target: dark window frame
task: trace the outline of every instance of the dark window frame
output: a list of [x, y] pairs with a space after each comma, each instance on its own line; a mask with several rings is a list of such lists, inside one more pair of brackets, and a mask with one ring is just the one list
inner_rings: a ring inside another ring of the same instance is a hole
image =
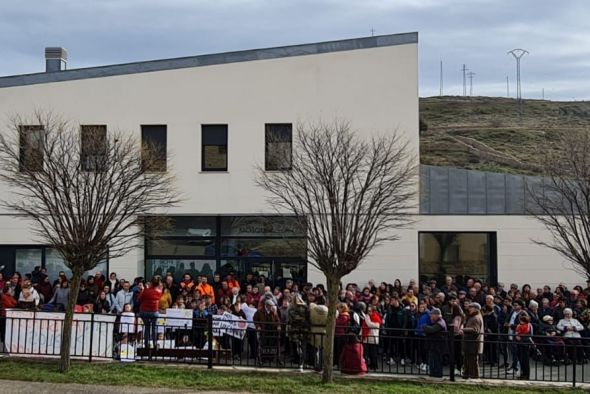
[[[497, 231], [435, 231], [417, 231], [418, 240], [417, 244], [418, 250], [418, 273], [419, 277], [422, 277], [421, 266], [421, 258], [420, 254], [421, 242], [421, 234], [445, 233], [466, 234], [483, 234], [487, 235], [487, 240], [489, 244], [489, 258], [487, 270], [489, 271], [488, 286], [497, 286], [498, 280], [498, 261], [497, 238]], [[469, 275], [465, 274], [464, 277]]]
[[[107, 151], [107, 125], [80, 125], [80, 153], [81, 167], [83, 171], [92, 172], [100, 171], [104, 170]], [[103, 142], [103, 146], [99, 147], [85, 147], [84, 143], [85, 139], [85, 132], [92, 132], [100, 131], [102, 135]], [[93, 161], [89, 160], [90, 158], [94, 158]], [[91, 151], [95, 148], [94, 152]]]
[[[269, 262], [273, 268], [278, 267], [283, 263], [295, 263], [304, 265], [304, 279], [307, 280], [308, 270], [309, 266], [307, 257], [309, 254], [309, 249], [306, 241], [305, 256], [287, 256], [283, 257], [277, 256], [227, 256], [222, 253], [222, 244], [225, 239], [241, 239], [245, 240], [274, 239], [280, 240], [301, 239], [307, 240], [306, 235], [298, 236], [286, 236], [282, 235], [270, 236], [222, 236], [222, 218], [228, 216], [224, 215], [196, 215], [206, 217], [214, 217], [216, 221], [216, 235], [205, 237], [194, 237], [195, 239], [204, 240], [215, 240], [215, 256], [193, 255], [160, 255], [147, 253], [149, 248], [147, 244], [148, 240], [144, 240], [144, 272], [147, 273], [151, 272], [151, 266], [148, 270], [148, 261], [157, 259], [162, 260], [198, 260], [215, 261], [215, 272], [221, 272], [223, 262], [243, 262], [246, 272], [250, 269], [251, 265], [263, 262]], [[157, 239], [171, 239], [186, 240], [187, 237], [181, 236], [158, 236]], [[279, 283], [271, 281], [273, 285]], [[283, 215], [275, 215], [278, 217]]]
[[[45, 157], [44, 156], [44, 151], [45, 135], [46, 131], [44, 125], [19, 125], [19, 172], [39, 172], [43, 170]], [[41, 148], [31, 146], [29, 139], [29, 133], [33, 132], [41, 132]], [[34, 160], [35, 156], [31, 156], [33, 152], [33, 149], [40, 149], [40, 155], [41, 153], [40, 162], [33, 168], [26, 168], [31, 165], [30, 161]]]
[[[152, 173], [165, 172], [167, 171], [167, 124], [141, 124], [141, 130], [142, 158], [144, 154], [143, 150], [146, 144], [153, 144], [153, 146], [158, 146], [158, 151], [154, 154], [158, 155], [156, 164], [152, 169], [144, 169], [144, 171]], [[147, 136], [151, 132], [163, 132], [163, 145], [160, 145], [162, 141], [158, 141], [161, 136]]]
[[[201, 171], [206, 172], [227, 172], [228, 170], [229, 154], [228, 149], [229, 141], [229, 128], [228, 124], [201, 124]], [[225, 147], [225, 167], [219, 167], [207, 168], [206, 165], [206, 153], [205, 155], [206, 147], [215, 146], [219, 148]], [[225, 134], [223, 140], [225, 140], [225, 143], [213, 143], [210, 141], [204, 141], [209, 138], [205, 138], [206, 129], [210, 127], [212, 132], [214, 128], [220, 128], [225, 127], [224, 134]]]
[[[265, 123], [265, 171], [288, 171], [292, 169], [293, 135], [293, 123]], [[274, 165], [271, 161], [271, 145], [274, 143], [288, 143], [290, 144], [289, 161], [287, 165]], [[273, 132], [279, 132], [276, 134], [287, 131], [288, 129], [288, 137], [275, 135], [271, 136]], [[280, 129], [278, 130], [273, 130], [274, 126]], [[272, 137], [276, 139], [276, 141], [271, 141]], [[284, 141], [280, 139], [284, 137]]]

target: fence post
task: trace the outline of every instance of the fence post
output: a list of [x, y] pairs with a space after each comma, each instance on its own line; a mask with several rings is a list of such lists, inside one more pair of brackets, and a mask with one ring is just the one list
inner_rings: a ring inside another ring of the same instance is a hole
[[90, 343], [89, 358], [89, 362], [92, 362], [93, 341], [94, 331], [94, 313], [91, 313], [91, 319], [90, 338]]
[[213, 365], [213, 359], [214, 355], [213, 348], [213, 332], [212, 334], [213, 326], [213, 319], [212, 315], [209, 314], [207, 317], [207, 327], [208, 355], [207, 354], [208, 361], [208, 369], [212, 369]]
[[449, 349], [449, 367], [450, 381], [454, 382], [455, 380], [455, 344], [454, 327], [455, 326], [451, 325], [448, 327], [448, 331], [449, 339], [448, 337]]
[[574, 351], [573, 364], [572, 362], [573, 368], [572, 376], [573, 378], [573, 388], [577, 387], [576, 386], [576, 365], [577, 361], [578, 351], [577, 347], [574, 347]]

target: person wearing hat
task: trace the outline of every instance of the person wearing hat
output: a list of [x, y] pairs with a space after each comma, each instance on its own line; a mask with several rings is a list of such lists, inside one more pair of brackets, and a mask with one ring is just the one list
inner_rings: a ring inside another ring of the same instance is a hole
[[443, 319], [441, 310], [437, 308], [433, 308], [430, 313], [430, 322], [423, 327], [423, 330], [426, 337], [426, 343], [428, 354], [428, 366], [429, 376], [441, 378], [443, 370], [442, 359], [443, 355], [447, 353], [447, 338], [446, 334], [447, 330], [447, 326], [445, 320]]
[[545, 359], [555, 364], [564, 359], [565, 353], [565, 344], [563, 338], [559, 336], [559, 332], [556, 327], [552, 315], [545, 315], [542, 319], [538, 332], [538, 335], [543, 336], [543, 341], [544, 345], [541, 347]]
[[472, 378], [479, 378], [479, 356], [483, 353], [484, 337], [484, 324], [481, 312], [481, 306], [478, 302], [473, 302], [468, 305], [468, 315], [464, 327], [460, 332], [463, 337], [464, 369], [463, 377], [467, 379]]

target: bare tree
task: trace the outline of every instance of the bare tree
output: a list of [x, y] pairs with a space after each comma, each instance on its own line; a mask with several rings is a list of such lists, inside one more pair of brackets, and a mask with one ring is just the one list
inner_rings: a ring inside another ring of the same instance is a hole
[[569, 130], [558, 134], [553, 142], [540, 147], [539, 152], [543, 153], [541, 160], [542, 180], [539, 185], [527, 185], [528, 197], [533, 201], [528, 212], [544, 225], [551, 235], [551, 241], [533, 240], [537, 244], [545, 246], [556, 251], [562, 256], [573, 263], [574, 270], [590, 279], [590, 132], [583, 130]]
[[166, 224], [163, 218], [150, 216], [150, 221], [144, 220], [148, 216], [180, 202], [174, 187], [174, 177], [165, 167], [165, 153], [154, 146], [142, 146], [131, 133], [107, 132], [106, 126], [79, 126], [63, 120], [51, 113], [36, 113], [31, 119], [15, 118], [9, 129], [0, 135], [0, 179], [8, 188], [10, 196], [3, 202], [9, 213], [32, 220], [32, 229], [39, 240], [60, 252], [72, 274], [69, 299], [64, 319], [60, 369], [65, 372], [70, 368], [70, 345], [73, 314], [83, 273], [93, 268], [103, 259], [120, 257], [137, 246], [134, 240], [139, 236], [146, 236]]
[[416, 196], [415, 183], [415, 164], [407, 145], [396, 132], [386, 137], [376, 137], [366, 140], [362, 138], [344, 121], [338, 120], [332, 123], [302, 124], [297, 127], [295, 140], [291, 155], [284, 155], [282, 145], [278, 153], [285, 159], [291, 158], [291, 166], [285, 165], [288, 170], [273, 172], [258, 167], [257, 184], [269, 193], [269, 202], [280, 212], [288, 212], [305, 219], [300, 221], [307, 235], [309, 263], [315, 266], [326, 275], [329, 310], [323, 364], [323, 382], [332, 382], [333, 348], [336, 310], [341, 278], [355, 270], [373, 249], [384, 242], [399, 239], [393, 230], [404, 226], [411, 222], [410, 209]]

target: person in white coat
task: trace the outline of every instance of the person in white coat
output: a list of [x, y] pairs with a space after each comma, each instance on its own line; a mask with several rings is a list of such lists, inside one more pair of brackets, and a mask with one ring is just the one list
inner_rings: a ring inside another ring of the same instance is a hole
[[565, 308], [563, 312], [564, 318], [560, 320], [557, 325], [557, 328], [562, 334], [567, 347], [568, 353], [570, 360], [575, 360], [579, 363], [583, 363], [583, 352], [580, 332], [584, 330], [583, 326], [577, 319], [573, 318], [573, 311], [569, 308]]

